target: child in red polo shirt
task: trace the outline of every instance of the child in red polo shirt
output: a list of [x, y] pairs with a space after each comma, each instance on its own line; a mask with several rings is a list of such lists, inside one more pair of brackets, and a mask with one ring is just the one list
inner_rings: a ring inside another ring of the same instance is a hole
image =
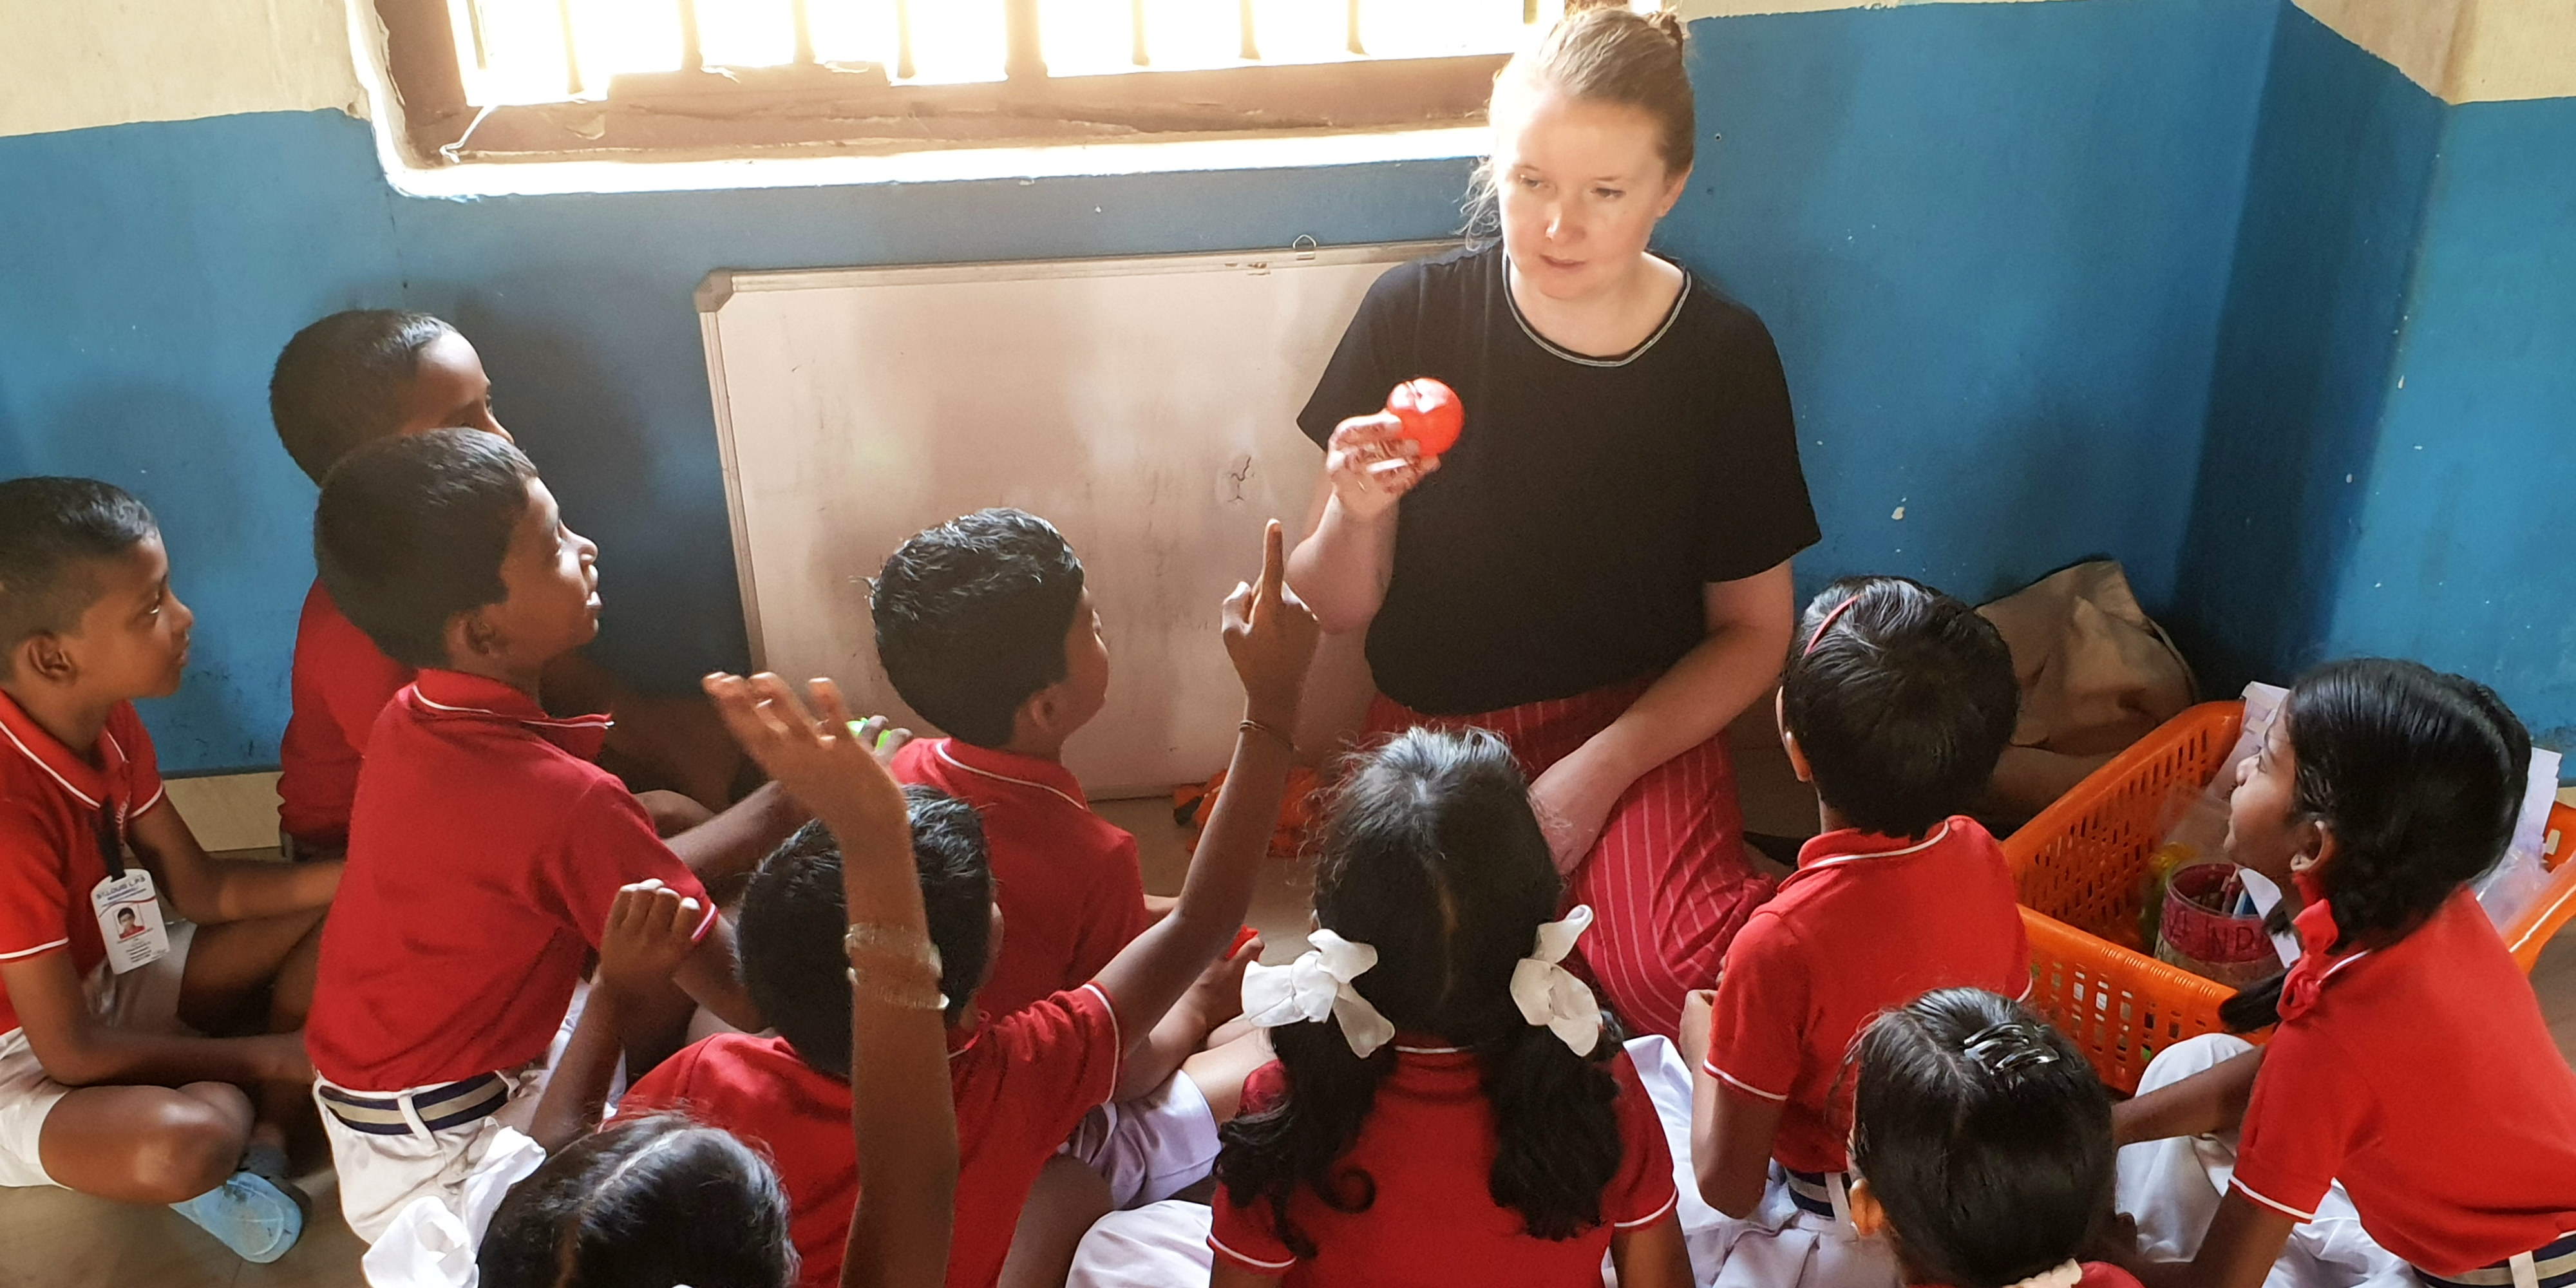
[[[2305, 951], [2284, 977], [2231, 999], [2221, 1014], [2238, 1031], [2279, 1022], [2262, 1049], [2216, 1034], [2163, 1052], [2117, 1120], [2122, 1143], [2200, 1138], [2129, 1149], [2145, 1165], [2158, 1150], [2186, 1150], [2201, 1167], [2123, 1166], [2122, 1207], [2139, 1214], [2142, 1243], [2190, 1260], [2145, 1264], [2140, 1275], [2153, 1287], [2250, 1288], [2272, 1275], [2303, 1284], [2349, 1283], [2354, 1269], [2383, 1274], [2378, 1249], [2426, 1284], [2576, 1284], [2576, 1075], [2555, 1047], [2531, 988], [2467, 886], [2505, 853], [2524, 793], [2531, 743], [2521, 723], [2485, 685], [2406, 662], [2366, 659], [2326, 664], [2297, 682], [2238, 778], [2231, 802], [2228, 857], [2258, 870], [2289, 870], [2301, 905], [2293, 921]], [[2157, 1179], [2173, 1194], [2132, 1184]]]
[[[985, 1288], [999, 1280], [1030, 1186], [1092, 1112], [1115, 1100], [1160, 1097], [1139, 1114], [1174, 1121], [1193, 1111], [1201, 1122], [1197, 1155], [1139, 1168], [1160, 1178], [1142, 1197], [1157, 1198], [1203, 1175], [1215, 1148], [1215, 1100], [1232, 1101], [1233, 1088], [1200, 1089], [1148, 1035], [1174, 1004], [1209, 1006], [1206, 990], [1191, 988], [1227, 953], [1245, 912], [1274, 827], [1293, 751], [1282, 731], [1292, 728], [1317, 632], [1311, 617], [1282, 585], [1281, 530], [1274, 522], [1268, 533], [1262, 580], [1227, 601], [1225, 637], [1246, 691], [1246, 714], [1227, 782], [1173, 911], [1118, 952], [1094, 979], [1003, 1015], [981, 1007], [980, 989], [1018, 926], [1000, 905], [978, 810], [930, 786], [908, 786], [914, 849], [931, 936], [942, 964], [960, 1164], [948, 1282], [953, 1288]], [[809, 1287], [837, 1282], [858, 1169], [850, 1133], [850, 1014], [839, 845], [816, 825], [764, 862], [742, 907], [744, 978], [781, 1036], [722, 1035], [696, 1044], [637, 1082], [620, 1109], [684, 1106], [696, 1117], [765, 1144], [776, 1159], [795, 1209], [793, 1231]]]
[[1134, 837], [1091, 811], [1079, 783], [1060, 763], [1064, 743], [1103, 709], [1110, 662], [1080, 562], [1053, 525], [1024, 511], [994, 508], [961, 517], [914, 535], [885, 560], [870, 597], [877, 645], [888, 678], [907, 704], [950, 736], [914, 742], [894, 762], [899, 780], [933, 786], [977, 806], [989, 839], [999, 907], [1011, 929], [981, 996], [984, 1008], [998, 1017], [1092, 978], [1150, 923]]
[[503, 438], [473, 430], [440, 430], [370, 443], [334, 468], [316, 513], [316, 560], [335, 601], [390, 656], [423, 669], [377, 719], [353, 809], [347, 874], [324, 936], [307, 1038], [350, 1226], [369, 1240], [414, 1196], [453, 1194], [504, 1126], [522, 1125], [618, 888], [650, 877], [700, 904], [699, 943], [674, 976], [686, 994], [738, 1028], [763, 1026], [735, 976], [731, 929], [622, 784], [595, 764], [605, 721], [549, 718], [535, 696], [546, 664], [594, 636], [599, 608], [595, 545], [568, 529], [531, 463]]
[[[425, 313], [353, 309], [322, 318], [297, 333], [277, 358], [270, 386], [270, 409], [281, 443], [317, 486], [348, 451], [381, 438], [445, 428], [475, 429], [510, 439], [493, 410], [489, 381], [475, 347], [446, 322]], [[360, 765], [374, 721], [394, 694], [414, 679], [415, 668], [389, 657], [345, 618], [318, 577], [301, 610], [291, 682], [292, 713], [281, 743], [280, 831], [291, 857], [336, 856], [344, 850]], [[699, 737], [715, 745], [685, 757], [654, 757], [648, 776], [685, 784], [692, 794], [654, 790], [638, 794], [666, 837], [706, 820], [709, 811], [692, 796], [720, 803], [740, 756], [722, 737]], [[652, 706], [656, 717], [669, 714], [660, 706], [616, 692], [614, 680], [573, 652], [549, 666], [549, 697], [557, 711]], [[698, 734], [713, 735], [712, 714], [696, 705]], [[734, 857], [744, 866], [758, 857], [758, 849]], [[633, 720], [616, 741], [632, 742]]]
[[[193, 616], [172, 591], [162, 539], [148, 510], [118, 488], [88, 479], [24, 478], [0, 483], [0, 1186], [58, 1185], [116, 1200], [169, 1203], [250, 1261], [274, 1261], [298, 1239], [302, 1198], [283, 1182], [281, 1110], [292, 1110], [310, 1070], [294, 1031], [302, 1022], [321, 919], [342, 874], [336, 862], [294, 867], [209, 860], [163, 791], [152, 743], [131, 701], [175, 692], [187, 661]], [[258, 1116], [240, 1086], [263, 1088]], [[241, 1170], [256, 1143], [261, 1172]]]
[[1397, 736], [1350, 770], [1328, 814], [1316, 871], [1314, 949], [1287, 968], [1255, 968], [1244, 984], [1246, 1018], [1269, 1029], [1277, 1058], [1245, 1086], [1243, 1114], [1224, 1128], [1214, 1212], [1177, 1200], [1106, 1218], [1082, 1243], [1072, 1281], [1083, 1286], [1469, 1284], [1499, 1288], [1597, 1288], [1606, 1254], [1623, 1288], [1685, 1288], [1691, 1281], [1664, 1132], [1628, 1055], [1606, 1035], [1595, 995], [1561, 965], [1592, 918], [1585, 906], [1558, 920], [1562, 884], [1510, 747], [1490, 732], [1414, 730]]
[[2136, 1279], [2114, 1264], [2082, 1260], [2111, 1210], [2115, 1173], [2110, 1097], [2081, 1052], [2063, 1035], [2011, 1000], [1976, 989], [1950, 989], [1927, 994], [1872, 1021], [1857, 1044], [1849, 1208], [1860, 1231], [1886, 1237], [1909, 1285], [1935, 1288], [2140, 1288]]
[[1692, 1252], [1706, 1278], [1741, 1256], [1771, 1277], [1826, 1286], [1894, 1285], [1896, 1267], [1881, 1243], [1857, 1238], [1844, 1200], [1849, 1091], [1841, 1075], [1849, 1046], [1872, 1016], [1934, 988], [1968, 986], [2019, 996], [2028, 990], [2029, 957], [2012, 884], [1995, 839], [1962, 812], [1980, 795], [2015, 727], [2019, 694], [2009, 652], [1994, 628], [1965, 604], [1908, 579], [1874, 576], [1834, 582], [1809, 605], [1778, 697], [1783, 744], [1800, 777], [1816, 784], [1823, 833], [1803, 846], [1798, 869], [1745, 924], [1713, 995], [1698, 995], [1685, 1022], [1683, 1054], [1693, 1072], [1691, 1156], [1698, 1193], [1720, 1219], [1699, 1219]]

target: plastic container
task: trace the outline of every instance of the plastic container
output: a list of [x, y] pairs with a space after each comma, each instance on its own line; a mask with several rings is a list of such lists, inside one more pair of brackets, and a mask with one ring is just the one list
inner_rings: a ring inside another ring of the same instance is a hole
[[2216, 1010], [2232, 989], [2157, 960], [2143, 951], [2139, 927], [2146, 861], [2162, 841], [2159, 827], [2176, 790], [2203, 787], [2216, 776], [2237, 738], [2243, 718], [2242, 702], [2218, 702], [2191, 707], [2116, 757], [2002, 842], [2015, 881], [2034, 962], [2030, 1002], [2084, 1050], [2107, 1085], [2120, 1094], [2133, 1093], [2149, 1061], [2171, 1043], [2221, 1029]]
[[[2153, 1055], [2177, 1041], [2221, 1029], [2216, 1008], [2233, 990], [2154, 959], [2141, 949], [2139, 912], [2145, 865], [2162, 840], [2158, 828], [2176, 788], [2205, 787], [2221, 769], [2240, 732], [2244, 704], [2230, 700], [2191, 707], [2115, 758], [2003, 842], [2032, 949], [2034, 978], [2030, 1002], [2076, 1041], [2114, 1092], [2132, 1094]], [[2545, 843], [2550, 882], [2513, 923], [2499, 929], [2505, 944], [2526, 971], [2533, 968], [2553, 934], [2576, 915], [2576, 810], [2560, 803], [2551, 809]]]

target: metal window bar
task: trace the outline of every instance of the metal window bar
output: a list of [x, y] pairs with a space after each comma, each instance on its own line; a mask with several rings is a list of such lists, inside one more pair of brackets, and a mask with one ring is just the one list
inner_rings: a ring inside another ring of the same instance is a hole
[[[1015, 81], [1047, 78], [1039, 17], [1042, 0], [1000, 0], [1005, 20], [1005, 77]], [[918, 74], [915, 46], [914, 0], [891, 0], [895, 39], [893, 79], [910, 80]], [[562, 38], [566, 89], [575, 98], [584, 94], [586, 85], [573, 0], [556, 0]], [[682, 71], [704, 70], [703, 31], [697, 0], [675, 0]], [[1146, 0], [1129, 0], [1130, 62], [1140, 68], [1152, 66], [1152, 38]], [[811, 65], [817, 63], [810, 0], [789, 0], [794, 32], [794, 64]], [[1255, 0], [1236, 0], [1240, 58], [1246, 62], [1263, 62]], [[485, 0], [468, 0], [460, 6], [466, 14], [476, 68], [489, 71], [494, 57], [482, 11]], [[1344, 47], [1352, 57], [1369, 57], [1365, 35], [1368, 0], [1344, 0]], [[1522, 24], [1533, 25], [1540, 19], [1540, 0], [1520, 0]]]
[[704, 69], [702, 28], [699, 19], [695, 0], [676, 0], [678, 29], [681, 45], [680, 70], [684, 72], [698, 72]]

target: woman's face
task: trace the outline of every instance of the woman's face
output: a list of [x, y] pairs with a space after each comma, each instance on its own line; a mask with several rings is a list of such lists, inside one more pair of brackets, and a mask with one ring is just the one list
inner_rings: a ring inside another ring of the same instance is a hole
[[1523, 283], [1551, 299], [1573, 301], [1625, 280], [1638, 264], [1658, 220], [1671, 209], [1685, 187], [1689, 173], [1669, 174], [1659, 150], [1656, 121], [1643, 110], [1622, 104], [1575, 100], [1552, 88], [1538, 87], [1497, 94], [1494, 170], [1505, 248]]

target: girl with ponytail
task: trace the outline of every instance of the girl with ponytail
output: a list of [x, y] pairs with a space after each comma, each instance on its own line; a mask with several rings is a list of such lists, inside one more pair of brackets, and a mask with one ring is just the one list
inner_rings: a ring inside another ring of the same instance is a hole
[[1278, 1060], [1246, 1082], [1243, 1114], [1224, 1129], [1213, 1214], [1171, 1203], [1113, 1216], [1094, 1229], [1076, 1262], [1076, 1284], [1212, 1283], [1219, 1286], [1473, 1283], [1490, 1288], [1594, 1288], [1606, 1252], [1627, 1288], [1686, 1288], [1692, 1277], [1677, 1218], [1673, 1162], [1656, 1111], [1588, 988], [1559, 965], [1592, 921], [1584, 907], [1558, 918], [1561, 884], [1510, 747], [1492, 733], [1410, 730], [1363, 759], [1347, 774], [1325, 823], [1316, 879], [1314, 949], [1289, 967], [1253, 969], [1245, 981], [1245, 1018], [1269, 1029]]
[[2143, 1254], [2169, 1260], [2141, 1268], [2152, 1288], [2253, 1288], [2281, 1269], [2292, 1284], [2340, 1285], [2371, 1277], [2545, 1288], [2576, 1286], [2576, 1075], [2554, 1046], [2531, 988], [2467, 886], [2505, 852], [2523, 797], [2531, 743], [2520, 722], [2486, 686], [2408, 662], [2363, 659], [2323, 665], [2292, 688], [2257, 755], [2240, 767], [2231, 806], [2230, 859], [2262, 871], [2287, 871], [2296, 890], [2302, 955], [2284, 977], [2235, 997], [2222, 1012], [2233, 1027], [2279, 1026], [2262, 1049], [2221, 1034], [2181, 1043], [2159, 1056], [2115, 1123], [2123, 1150], [2120, 1199], [2137, 1218]]

